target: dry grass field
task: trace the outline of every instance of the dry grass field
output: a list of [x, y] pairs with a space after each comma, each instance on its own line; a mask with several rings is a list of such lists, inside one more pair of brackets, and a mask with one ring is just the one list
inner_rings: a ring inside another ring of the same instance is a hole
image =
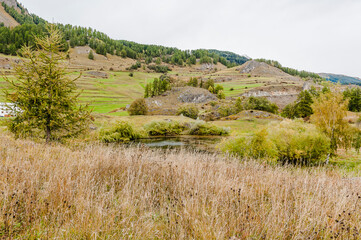
[[21, 140], [15, 140], [3, 134], [0, 139], [0, 238], [5, 239], [334, 239], [360, 239], [361, 219], [360, 205], [361, 191], [361, 180], [356, 178], [349, 178], [335, 169], [321, 167], [317, 168], [302, 168], [268, 165], [249, 160], [243, 161], [229, 157], [192, 152], [152, 150], [144, 147], [125, 148], [119, 146], [85, 145], [81, 147], [71, 148], [56, 144], [48, 145]]

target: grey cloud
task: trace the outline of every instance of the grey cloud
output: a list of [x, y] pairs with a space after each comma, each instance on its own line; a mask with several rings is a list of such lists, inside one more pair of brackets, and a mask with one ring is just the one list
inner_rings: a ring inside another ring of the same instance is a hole
[[283, 65], [316, 72], [329, 72], [340, 73], [361, 77], [361, 69], [358, 60], [361, 49], [361, 33], [360, 29], [361, 19], [361, 1], [355, 0], [277, 0], [273, 1], [265, 0], [139, 0], [132, 1], [118, 0], [105, 0], [101, 1], [89, 0], [64, 0], [60, 1], [38, 0], [20, 0], [30, 11], [51, 21], [91, 27], [104, 32], [116, 39], [124, 39], [143, 43], [156, 44], [177, 47], [182, 49], [213, 48], [232, 51], [241, 54], [246, 54], [254, 58], [263, 57], [280, 61]]

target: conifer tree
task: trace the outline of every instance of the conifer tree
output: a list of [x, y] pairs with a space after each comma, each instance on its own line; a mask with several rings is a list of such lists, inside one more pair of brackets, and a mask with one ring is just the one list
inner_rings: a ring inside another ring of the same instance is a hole
[[16, 116], [10, 123], [9, 127], [10, 131], [14, 133], [16, 137], [33, 137], [44, 138], [48, 142], [74, 136], [84, 131], [90, 118], [90, 112], [86, 106], [78, 106], [78, 94], [73, 93], [76, 88], [75, 79], [69, 79], [66, 70], [62, 65], [65, 58], [65, 53], [60, 52], [62, 45], [62, 38], [60, 32], [52, 26], [48, 27], [49, 35], [42, 37], [36, 37], [35, 41], [36, 43], [35, 51], [30, 47], [22, 47], [21, 52], [22, 56], [28, 59], [20, 64], [15, 68], [17, 79], [15, 80], [6, 79], [11, 86], [12, 91], [5, 91], [6, 99], [10, 102], [14, 103], [18, 109]]
[[90, 50], [88, 57], [90, 60], [94, 60], [94, 55], [92, 50]]

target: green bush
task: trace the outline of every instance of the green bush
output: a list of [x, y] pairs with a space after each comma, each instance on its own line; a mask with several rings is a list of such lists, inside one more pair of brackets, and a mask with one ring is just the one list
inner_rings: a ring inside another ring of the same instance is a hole
[[100, 139], [101, 141], [106, 143], [121, 142], [126, 142], [137, 139], [141, 138], [141, 133], [137, 132], [131, 124], [127, 122], [121, 121], [119, 122], [118, 122], [109, 130], [102, 131], [100, 134]]
[[225, 94], [223, 90], [219, 90], [221, 91], [218, 91], [217, 96], [219, 99], [225, 99], [226, 98]]
[[189, 135], [209, 136], [211, 135], [218, 136], [224, 136], [229, 135], [231, 129], [227, 128], [218, 127], [212, 124], [207, 123], [204, 121], [196, 121], [191, 123], [190, 123], [188, 127], [189, 129], [187, 133]]
[[237, 108], [233, 105], [221, 105], [217, 110], [217, 111], [220, 115], [221, 117], [225, 117], [236, 114], [239, 112]]
[[193, 119], [197, 119], [198, 117], [199, 111], [195, 104], [188, 104], [190, 105], [181, 106], [178, 110], [177, 115], [182, 115]]
[[257, 110], [269, 112], [275, 114], [277, 114], [278, 110], [278, 106], [276, 104], [272, 103], [267, 99], [263, 97], [249, 97], [245, 103], [244, 105], [244, 109], [249, 110]]
[[176, 121], [152, 121], [152, 122], [148, 124], [144, 127], [147, 133], [151, 136], [167, 136], [178, 135], [182, 132], [183, 132], [185, 128], [183, 125]]
[[130, 106], [128, 110], [129, 115], [146, 115], [148, 111], [147, 105], [145, 101], [145, 99], [139, 98], [141, 99], [136, 99]]
[[224, 91], [224, 89], [222, 85], [217, 84], [216, 86], [215, 84], [214, 90], [214, 94], [218, 94], [220, 91]]
[[262, 130], [249, 137], [241, 136], [229, 140], [225, 140], [220, 144], [219, 148], [223, 151], [243, 158], [245, 157], [256, 158], [254, 159], [265, 158], [270, 159], [275, 158], [276, 154], [275, 147], [272, 141], [268, 138], [268, 134], [267, 130]]
[[248, 137], [240, 137], [223, 142], [219, 147], [222, 151], [238, 155], [242, 157], [263, 158], [274, 159], [283, 164], [311, 165], [319, 163], [325, 160], [328, 153], [330, 153], [330, 142], [329, 138], [318, 130], [316, 126], [299, 121], [295, 121], [287, 120], [275, 125], [268, 127], [268, 129], [262, 130]]
[[141, 67], [141, 63], [138, 61], [129, 68], [132, 70], [136, 70]]
[[315, 164], [325, 160], [327, 154], [330, 153], [330, 142], [329, 138], [318, 130], [316, 126], [299, 121], [284, 121], [279, 124], [268, 129], [271, 141], [274, 143], [277, 151], [277, 160], [282, 163], [286, 163], [306, 165]]
[[148, 67], [149, 69], [154, 71], [158, 73], [167, 73], [168, 71], [172, 71], [171, 70], [168, 66], [164, 65], [149, 65]]

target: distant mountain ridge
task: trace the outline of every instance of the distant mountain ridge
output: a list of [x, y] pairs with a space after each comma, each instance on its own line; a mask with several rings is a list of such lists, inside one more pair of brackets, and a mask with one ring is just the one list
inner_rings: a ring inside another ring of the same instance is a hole
[[350, 84], [357, 85], [361, 86], [361, 79], [357, 77], [353, 77], [340, 74], [324, 73], [320, 73], [318, 74], [327, 80], [335, 83], [339, 83], [343, 85], [348, 85]]

